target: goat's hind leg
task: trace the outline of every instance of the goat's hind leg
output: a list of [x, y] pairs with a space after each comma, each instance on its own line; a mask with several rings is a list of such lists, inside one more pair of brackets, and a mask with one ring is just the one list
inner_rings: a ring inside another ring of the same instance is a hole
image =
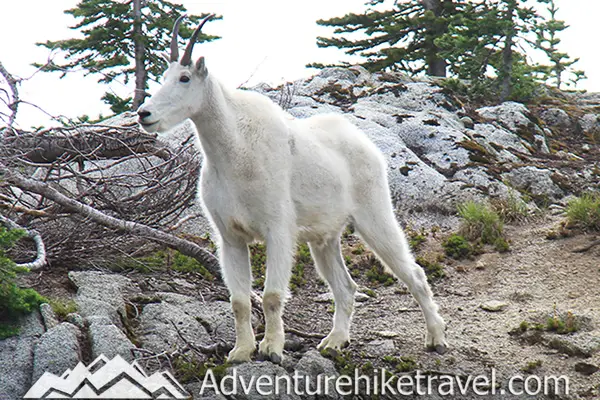
[[235, 345], [228, 356], [228, 362], [237, 363], [245, 362], [249, 361], [256, 348], [255, 337], [252, 329], [251, 320], [251, 270], [249, 258], [249, 252], [246, 243], [236, 243], [234, 244], [223, 242], [220, 247], [220, 258], [222, 266], [223, 278], [230, 292], [230, 298], [235, 319], [236, 341]]
[[357, 231], [379, 258], [393, 273], [397, 277], [404, 282], [419, 304], [425, 318], [427, 326], [426, 346], [440, 353], [446, 352], [447, 346], [445, 338], [445, 324], [439, 313], [424, 271], [415, 261], [410, 251], [409, 246], [404, 234], [398, 225], [389, 202], [387, 193], [381, 193], [380, 196], [374, 197], [365, 205], [353, 215]]
[[348, 272], [343, 260], [339, 238], [335, 238], [322, 243], [310, 242], [309, 246], [317, 268], [321, 276], [327, 281], [334, 295], [335, 307], [333, 327], [328, 336], [322, 340], [318, 347], [319, 349], [328, 348], [339, 350], [348, 345], [349, 341], [349, 334], [351, 318], [354, 306], [354, 295], [356, 291], [356, 285]]

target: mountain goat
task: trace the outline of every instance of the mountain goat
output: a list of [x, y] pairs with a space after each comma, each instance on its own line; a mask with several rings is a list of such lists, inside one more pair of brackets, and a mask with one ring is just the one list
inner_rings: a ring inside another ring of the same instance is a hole
[[294, 119], [265, 96], [251, 91], [228, 89], [209, 73], [203, 57], [192, 63], [192, 51], [199, 32], [210, 16], [196, 29], [179, 62], [177, 40], [181, 17], [175, 22], [169, 67], [164, 76], [163, 86], [138, 110], [139, 122], [147, 132], [165, 132], [189, 118], [195, 124], [204, 157], [199, 188], [206, 215], [215, 229], [223, 278], [230, 292], [236, 331], [236, 343], [228, 358], [232, 362], [249, 361], [256, 348], [255, 338], [251, 324], [251, 300], [252, 280], [248, 244], [257, 240], [266, 242], [267, 262], [263, 303], [266, 326], [264, 338], [259, 345], [259, 356], [281, 363], [284, 344], [283, 309], [290, 280], [296, 240], [307, 242], [319, 273], [329, 283], [336, 305], [332, 331], [319, 343], [319, 348], [341, 349], [348, 344], [356, 285], [347, 270], [341, 253], [340, 234], [350, 220], [361, 237], [387, 267], [406, 284], [422, 309], [427, 327], [426, 345], [440, 352], [446, 351], [445, 326], [423, 271], [415, 262], [403, 233], [394, 216], [383, 156], [372, 142], [350, 122], [340, 115], [321, 115], [305, 119]]

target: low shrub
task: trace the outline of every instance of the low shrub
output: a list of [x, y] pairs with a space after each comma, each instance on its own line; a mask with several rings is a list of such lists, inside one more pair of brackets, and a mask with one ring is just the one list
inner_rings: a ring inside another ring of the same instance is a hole
[[567, 219], [570, 225], [588, 231], [600, 231], [600, 193], [588, 193], [569, 202], [566, 208]]
[[465, 237], [461, 235], [455, 234], [451, 234], [442, 244], [445, 251], [446, 255], [455, 259], [462, 259], [470, 257], [473, 253], [473, 247]]
[[8, 257], [7, 253], [10, 249], [25, 233], [21, 230], [8, 230], [4, 227], [0, 227], [0, 339], [19, 334], [18, 321], [19, 317], [29, 313], [36, 309], [41, 303], [46, 302], [46, 299], [33, 289], [19, 287], [16, 282], [17, 274], [28, 272], [26, 268], [17, 267], [15, 263]]

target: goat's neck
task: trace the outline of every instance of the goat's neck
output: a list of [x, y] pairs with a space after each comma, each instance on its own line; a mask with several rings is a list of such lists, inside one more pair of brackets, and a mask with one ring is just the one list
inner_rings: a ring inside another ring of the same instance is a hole
[[218, 168], [221, 165], [226, 168], [233, 163], [240, 153], [241, 139], [236, 122], [235, 108], [233, 105], [231, 93], [224, 89], [218, 80], [209, 75], [206, 79], [207, 88], [203, 104], [202, 110], [191, 118], [196, 127], [202, 148], [205, 157], [210, 163]]

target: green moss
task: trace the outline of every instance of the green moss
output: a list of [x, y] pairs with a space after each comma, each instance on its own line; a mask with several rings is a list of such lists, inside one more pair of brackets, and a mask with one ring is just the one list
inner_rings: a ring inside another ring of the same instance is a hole
[[331, 349], [324, 349], [320, 351], [322, 356], [332, 360], [334, 364], [336, 369], [340, 375], [346, 375], [354, 378], [355, 370], [361, 367], [352, 359], [352, 352], [345, 350], [339, 352]]
[[461, 235], [455, 234], [451, 234], [442, 244], [446, 255], [455, 259], [462, 259], [470, 257], [473, 253], [473, 247], [465, 237]]
[[351, 253], [355, 255], [360, 255], [364, 254], [365, 250], [363, 245], [362, 244], [358, 244], [355, 248], [352, 249]]
[[252, 272], [254, 280], [253, 281], [253, 286], [256, 288], [264, 288], [264, 283], [266, 271], [266, 246], [261, 243], [255, 243], [249, 246], [251, 263]]
[[60, 321], [64, 321], [68, 314], [74, 313], [78, 311], [78, 307], [76, 303], [72, 300], [60, 299], [50, 299], [48, 303]]
[[372, 283], [378, 284], [382, 284], [385, 286], [390, 286], [394, 284], [396, 280], [393, 276], [387, 273], [382, 265], [378, 261], [372, 265], [368, 271], [367, 269], [366, 275], [367, 279]]
[[[294, 264], [292, 268], [292, 273], [290, 281], [290, 289], [295, 292], [298, 288], [306, 285], [307, 281], [305, 277], [305, 268], [312, 263], [312, 259], [309, 247], [306, 243], [300, 243], [297, 248]], [[266, 275], [267, 251], [266, 246], [261, 243], [255, 243], [249, 246], [252, 271], [254, 279], [253, 283], [253, 287], [263, 289]]]
[[413, 371], [417, 368], [417, 364], [413, 357], [405, 356], [398, 357], [394, 356], [388, 356], [383, 356], [382, 360], [386, 363], [389, 364], [393, 367], [396, 372], [401, 373]]
[[400, 372], [400, 373], [413, 371], [417, 368], [417, 364], [415, 360], [413, 358], [402, 356], [404, 357], [400, 357], [400, 361], [395, 367], [396, 372]]
[[430, 282], [443, 278], [445, 275], [444, 269], [442, 265], [435, 261], [432, 261], [426, 257], [422, 256], [416, 257], [416, 261], [423, 269], [427, 277]]
[[541, 360], [534, 360], [536, 361], [531, 361], [527, 363], [525, 367], [522, 368], [522, 371], [530, 374], [534, 372], [539, 368], [541, 367], [543, 363], [542, 362]]
[[405, 231], [408, 237], [409, 244], [412, 250], [414, 251], [418, 251], [422, 245], [426, 242], [427, 239], [426, 234], [424, 231], [419, 232], [414, 230], [410, 228], [406, 228]]
[[370, 297], [375, 298], [377, 297], [376, 292], [373, 290], [368, 288], [364, 290], [364, 293]]
[[187, 273], [197, 273], [207, 280], [213, 280], [214, 276], [200, 263], [195, 259], [172, 249], [162, 249], [142, 257], [128, 257], [120, 259], [113, 267], [119, 270], [135, 270], [144, 273], [160, 270], [170, 269], [178, 272]]
[[226, 374], [227, 369], [232, 366], [227, 363], [219, 363], [214, 357], [210, 358], [206, 361], [202, 361], [194, 356], [187, 356], [181, 355], [172, 360], [173, 370], [176, 379], [183, 384], [195, 382], [202, 379], [210, 369], [214, 375], [218, 384]]
[[525, 332], [530, 328], [530, 324], [526, 321], [522, 321], [519, 326], [519, 331], [521, 332]]
[[499, 239], [498, 237], [494, 243], [494, 246], [495, 250], [501, 253], [504, 253], [510, 251], [510, 244], [505, 238], [501, 237]]
[[354, 227], [352, 224], [348, 224], [342, 233], [342, 238], [347, 239], [353, 234], [354, 234]]

